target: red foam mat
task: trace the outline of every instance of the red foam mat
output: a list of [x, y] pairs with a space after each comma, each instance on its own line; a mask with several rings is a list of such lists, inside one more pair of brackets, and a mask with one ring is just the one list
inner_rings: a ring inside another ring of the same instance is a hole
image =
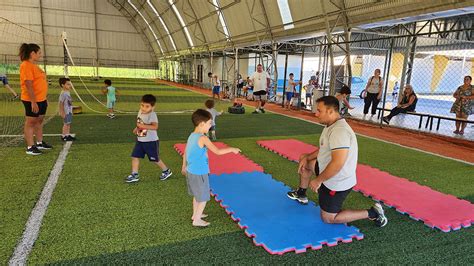
[[[228, 174], [237, 173], [258, 171], [259, 172], [264, 172], [263, 167], [257, 164], [241, 154], [235, 154], [231, 153], [218, 156], [210, 151], [208, 152], [209, 160], [210, 173], [218, 175], [223, 174]], [[185, 150], [186, 144], [175, 144], [174, 147], [180, 155], [183, 155]], [[229, 147], [225, 144], [220, 142], [215, 142], [214, 145], [219, 148], [224, 148]]]
[[[447, 232], [469, 226], [474, 223], [474, 204], [465, 200], [459, 199], [454, 196], [442, 193], [403, 178], [397, 177], [366, 165], [358, 164], [357, 171], [357, 184], [353, 189], [384, 203], [386, 205], [394, 208], [399, 212], [409, 215], [410, 218], [423, 221], [425, 225]], [[301, 154], [311, 152], [319, 149], [312, 145], [293, 139], [286, 140], [273, 140], [257, 141], [257, 144], [286, 158], [292, 161], [298, 161]]]

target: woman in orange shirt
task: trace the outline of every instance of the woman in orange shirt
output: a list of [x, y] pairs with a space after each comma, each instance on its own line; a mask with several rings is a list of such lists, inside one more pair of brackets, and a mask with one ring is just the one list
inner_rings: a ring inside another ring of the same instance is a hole
[[[25, 121], [24, 130], [25, 140], [27, 144], [27, 148], [26, 153], [30, 155], [38, 155], [42, 154], [41, 150], [45, 150], [52, 149], [52, 146], [43, 141], [43, 121], [48, 107], [47, 98], [48, 85], [45, 73], [36, 65], [37, 61], [41, 59], [42, 55], [40, 47], [36, 44], [29, 44], [23, 43], [20, 48], [19, 56], [22, 62], [20, 66], [21, 99], [25, 108]], [[36, 145], [34, 141], [34, 136], [36, 136]]]

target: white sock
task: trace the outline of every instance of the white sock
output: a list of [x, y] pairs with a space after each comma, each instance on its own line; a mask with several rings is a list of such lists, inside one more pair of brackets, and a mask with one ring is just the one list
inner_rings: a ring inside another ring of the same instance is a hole
[[40, 142], [37, 141], [37, 143], [36, 141], [37, 145], [41, 145], [42, 143], [42, 141]]
[[28, 149], [32, 148], [32, 146], [27, 146], [27, 150]]

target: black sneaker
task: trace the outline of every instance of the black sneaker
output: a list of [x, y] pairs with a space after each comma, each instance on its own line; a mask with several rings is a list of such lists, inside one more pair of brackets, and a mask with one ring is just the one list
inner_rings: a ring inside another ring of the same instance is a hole
[[70, 135], [68, 135], [64, 137], [64, 141], [75, 141], [76, 139], [76, 138]]
[[258, 114], [259, 112], [260, 111], [256, 110], [251, 113], [253, 114]]
[[34, 144], [31, 148], [27, 148], [26, 150], [26, 154], [31, 155], [41, 155], [42, 153]]
[[260, 108], [260, 110], [262, 113], [266, 113], [265, 112], [264, 108]]
[[296, 189], [287, 193], [287, 195], [290, 199], [298, 201], [299, 203], [306, 204], [308, 203], [308, 199], [305, 194], [304, 196], [298, 194]]
[[376, 212], [377, 212], [378, 216], [378, 217], [373, 220], [377, 227], [384, 227], [388, 222], [388, 218], [385, 216], [383, 208], [381, 204], [380, 203], [376, 203], [373, 207]]
[[36, 146], [39, 150], [51, 150], [53, 147], [45, 142], [43, 140], [42, 142], [38, 144], [38, 142]]
[[160, 180], [163, 181], [167, 179], [172, 176], [173, 173], [172, 173], [171, 169], [167, 169], [166, 171], [163, 171], [160, 177]]
[[384, 123], [389, 124], [390, 120], [386, 117], [384, 117], [382, 118], [383, 122], [386, 122]]
[[131, 174], [126, 178], [125, 182], [128, 183], [134, 183], [139, 181], [139, 174]]

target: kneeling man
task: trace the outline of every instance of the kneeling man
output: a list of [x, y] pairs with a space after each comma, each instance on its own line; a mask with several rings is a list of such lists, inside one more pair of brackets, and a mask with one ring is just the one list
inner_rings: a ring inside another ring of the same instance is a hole
[[[382, 227], [389, 222], [380, 203], [375, 203], [375, 205], [369, 209], [365, 210], [342, 210], [342, 204], [357, 182], [356, 175], [356, 171], [358, 156], [358, 146], [356, 136], [352, 129], [344, 119], [340, 117], [339, 110], [339, 102], [337, 98], [332, 96], [325, 96], [316, 101], [317, 107], [317, 111], [316, 115], [319, 119], [321, 124], [326, 125], [321, 134], [319, 144], [320, 150], [309, 154], [303, 154], [300, 158], [298, 171], [300, 179], [300, 184], [298, 189], [287, 193], [289, 198], [304, 204], [308, 203], [306, 192], [308, 187], [319, 195], [319, 203], [321, 210], [321, 218], [326, 223], [346, 223], [362, 219], [369, 219], [374, 221], [377, 226]], [[316, 178], [311, 180], [312, 175], [316, 175]]]

